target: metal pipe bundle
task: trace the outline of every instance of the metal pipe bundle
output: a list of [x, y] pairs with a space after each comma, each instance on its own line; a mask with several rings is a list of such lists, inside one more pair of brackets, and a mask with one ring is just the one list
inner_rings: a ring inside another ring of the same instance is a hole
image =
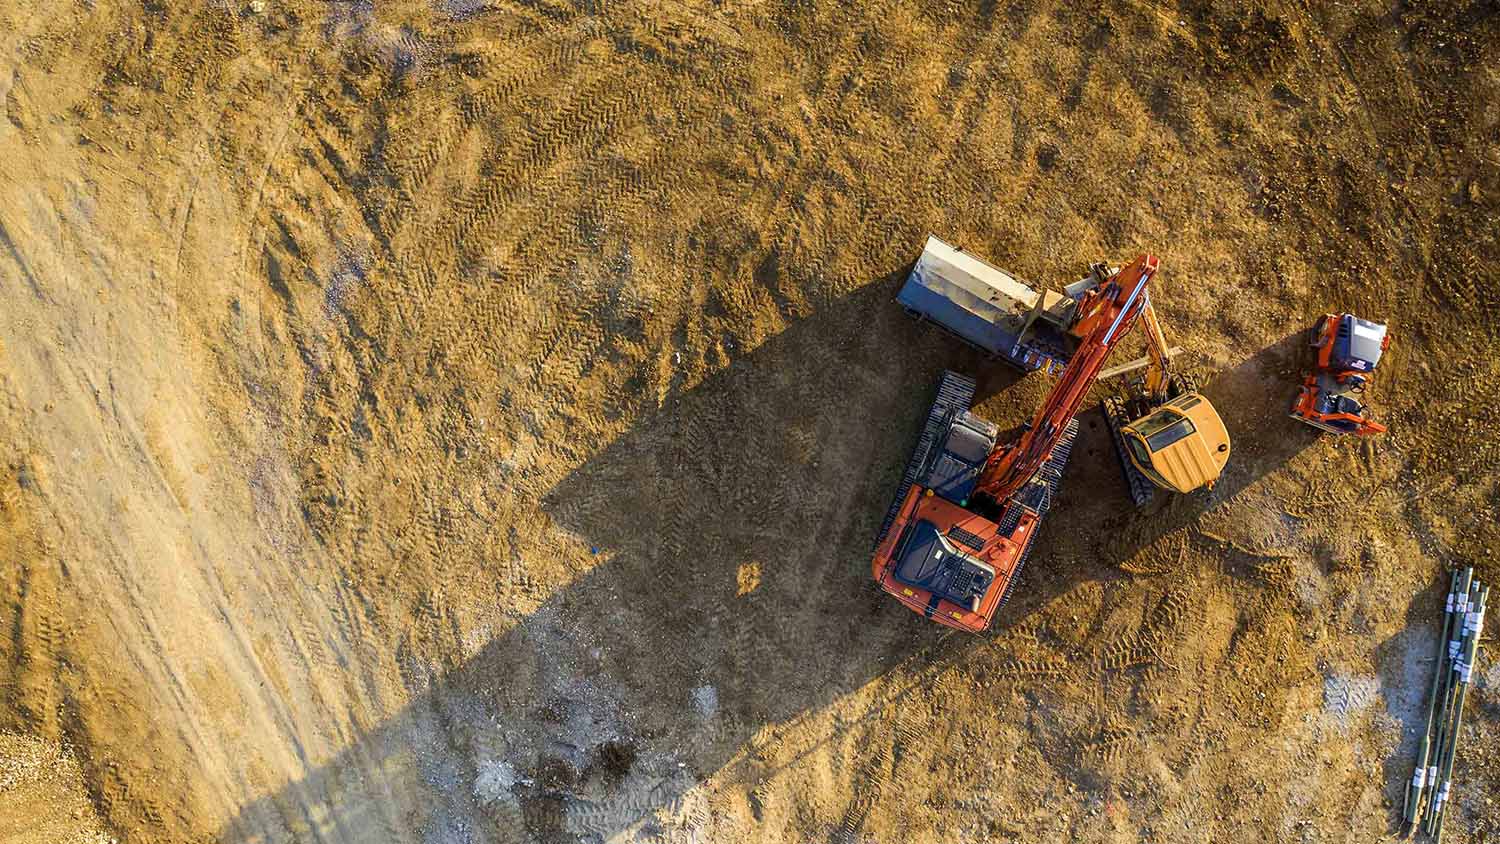
[[1489, 589], [1481, 586], [1476, 582], [1474, 587], [1477, 594], [1471, 595], [1471, 612], [1466, 616], [1464, 652], [1454, 668], [1457, 689], [1455, 702], [1453, 706], [1453, 725], [1446, 751], [1443, 767], [1443, 778], [1428, 825], [1428, 831], [1434, 835], [1436, 841], [1441, 842], [1443, 824], [1449, 800], [1451, 780], [1466, 694], [1471, 682]]
[[1429, 699], [1427, 725], [1412, 780], [1407, 784], [1403, 815], [1412, 832], [1419, 826], [1440, 841], [1450, 790], [1464, 703], [1477, 657], [1489, 589], [1473, 578], [1473, 568], [1467, 568], [1462, 575], [1452, 573], [1445, 608], [1443, 634], [1439, 641], [1439, 654]]
[[1459, 574], [1456, 570], [1450, 573], [1450, 585], [1446, 600], [1442, 634], [1438, 642], [1439, 651], [1428, 702], [1426, 726], [1413, 776], [1406, 788], [1403, 815], [1408, 826], [1416, 825], [1429, 781], [1428, 770], [1437, 700], [1443, 675], [1442, 667], [1447, 650], [1447, 643], [1454, 615], [1456, 592], [1459, 581]]
[[1459, 588], [1455, 591], [1453, 625], [1447, 638], [1444, 655], [1438, 669], [1442, 679], [1438, 704], [1439, 717], [1432, 761], [1427, 772], [1431, 789], [1422, 816], [1425, 831], [1432, 833], [1431, 824], [1436, 808], [1442, 797], [1442, 762], [1451, 737], [1448, 730], [1449, 720], [1454, 693], [1454, 668], [1464, 646], [1464, 631], [1470, 608], [1470, 592], [1473, 585], [1472, 568], [1467, 568], [1461, 578]]

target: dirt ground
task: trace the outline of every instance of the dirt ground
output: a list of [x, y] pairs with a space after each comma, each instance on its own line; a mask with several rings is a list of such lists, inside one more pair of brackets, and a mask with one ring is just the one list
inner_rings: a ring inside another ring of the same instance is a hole
[[[1107, 0], [1084, 12], [1069, 2], [465, 0], [8, 1], [0, 4], [0, 600], [0, 840], [22, 842], [425, 842], [1377, 841], [1393, 838], [1422, 720], [1448, 568], [1471, 564], [1495, 582], [1500, 536], [1500, 6], [1492, 1]], [[1018, 594], [987, 636], [948, 634], [886, 599], [869, 581], [868, 550], [943, 367], [980, 375], [984, 415], [1010, 425], [1030, 415], [1048, 381], [1003, 371], [901, 315], [892, 297], [929, 231], [1046, 286], [1147, 249], [1162, 257], [1154, 301], [1236, 438], [1230, 470], [1214, 493], [1134, 513], [1094, 410]], [[1319, 436], [1285, 417], [1311, 319], [1339, 308], [1389, 322], [1395, 338], [1373, 398], [1391, 434], [1365, 442]], [[1500, 663], [1485, 655], [1471, 696], [1447, 841], [1500, 841]]]

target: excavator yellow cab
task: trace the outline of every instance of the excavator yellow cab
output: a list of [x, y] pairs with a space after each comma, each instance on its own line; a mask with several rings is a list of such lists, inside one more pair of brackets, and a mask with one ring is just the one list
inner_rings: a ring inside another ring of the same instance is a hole
[[1176, 397], [1142, 417], [1123, 426], [1121, 432], [1131, 464], [1157, 486], [1181, 493], [1188, 493], [1201, 488], [1211, 488], [1222, 472], [1230, 456], [1230, 440], [1226, 427], [1210, 402], [1197, 392], [1187, 392]]
[[1146, 506], [1153, 498], [1157, 487], [1182, 494], [1213, 487], [1228, 461], [1231, 448], [1227, 429], [1209, 400], [1197, 391], [1193, 378], [1174, 370], [1166, 338], [1149, 298], [1139, 314], [1147, 342], [1144, 375], [1127, 378], [1124, 395], [1106, 397], [1102, 403], [1131, 497], [1137, 506]]

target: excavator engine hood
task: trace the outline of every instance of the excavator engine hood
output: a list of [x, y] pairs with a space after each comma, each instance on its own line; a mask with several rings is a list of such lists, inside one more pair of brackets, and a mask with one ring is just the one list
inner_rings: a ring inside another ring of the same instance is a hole
[[900, 582], [925, 590], [972, 611], [978, 611], [980, 601], [995, 577], [995, 569], [976, 558], [945, 536], [937, 524], [925, 519], [919, 519], [912, 524], [898, 546], [895, 576]]

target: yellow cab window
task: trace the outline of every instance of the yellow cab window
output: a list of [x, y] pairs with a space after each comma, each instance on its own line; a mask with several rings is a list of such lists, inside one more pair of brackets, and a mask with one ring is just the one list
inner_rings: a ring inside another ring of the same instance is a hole
[[1151, 452], [1156, 452], [1192, 434], [1196, 430], [1191, 421], [1184, 417], [1170, 425], [1146, 437]]
[[1160, 431], [1170, 426], [1182, 416], [1171, 410], [1163, 409], [1155, 412], [1139, 423], [1133, 426], [1134, 431], [1144, 437], [1148, 438]]

